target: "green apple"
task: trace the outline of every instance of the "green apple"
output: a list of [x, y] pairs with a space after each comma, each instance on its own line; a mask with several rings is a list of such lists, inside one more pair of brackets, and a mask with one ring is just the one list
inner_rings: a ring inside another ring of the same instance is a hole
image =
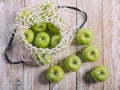
[[45, 48], [49, 45], [50, 41], [50, 37], [48, 33], [44, 32], [41, 32], [37, 34], [35, 38], [35, 44], [38, 48], [42, 47], [40, 48]]
[[99, 52], [97, 48], [94, 46], [90, 46], [92, 45], [85, 47], [82, 51], [82, 55], [85, 60], [91, 62], [93, 62], [97, 60], [99, 56]]
[[55, 33], [60, 33], [60, 28], [56, 26], [52, 23], [49, 22], [48, 25], [48, 30], [49, 28], [50, 32]]
[[32, 14], [33, 13], [27, 10], [21, 10], [17, 16], [19, 18], [25, 18]]
[[54, 13], [56, 13], [58, 11], [57, 8], [55, 8], [51, 10], [50, 13], [47, 14], [48, 17], [50, 17], [54, 15]]
[[107, 71], [106, 67], [102, 66], [98, 66], [94, 68], [93, 69], [91, 72], [91, 76], [95, 81], [102, 82], [106, 80], [107, 80], [107, 79], [109, 75], [108, 70]]
[[43, 22], [39, 22], [35, 24], [32, 26], [32, 27], [35, 32], [40, 32], [45, 31], [47, 27], [47, 23]]
[[37, 54], [37, 61], [40, 63], [45, 65], [51, 62], [52, 60], [52, 55], [50, 54], [46, 56], [48, 57], [45, 57], [45, 54]]
[[61, 18], [60, 17], [59, 21], [64, 24], [65, 24], [64, 20]]
[[48, 71], [47, 72], [47, 76], [48, 80], [55, 83], [61, 81], [64, 77], [64, 71], [61, 67], [56, 65], [57, 66], [54, 66], [50, 67]]
[[76, 55], [72, 55], [68, 56], [65, 60], [65, 66], [68, 71], [78, 71], [82, 63], [80, 58]]
[[50, 2], [46, 2], [46, 3], [40, 6], [40, 9], [43, 11], [45, 11], [52, 6], [52, 3]]
[[26, 39], [28, 43], [32, 43], [34, 39], [34, 32], [32, 30], [28, 29], [24, 32], [25, 38]]
[[[18, 20], [18, 23], [19, 21], [22, 25], [27, 24], [29, 24], [29, 22], [34, 23], [34, 22], [36, 18], [36, 16], [31, 14], [33, 13], [32, 12], [26, 9], [25, 10], [21, 10], [18, 14], [17, 16]], [[33, 15], [32, 16], [32, 17], [29, 16]], [[26, 21], [26, 19], [27, 19], [27, 20]]]
[[82, 45], [87, 45], [91, 43], [93, 39], [93, 36], [91, 32], [89, 31], [91, 30], [86, 29], [82, 29], [78, 31], [80, 32], [77, 33], [77, 42]]
[[56, 47], [56, 45], [60, 42], [61, 38], [61, 35], [59, 34], [55, 34], [57, 35], [52, 36], [51, 41], [51, 46], [52, 48]]

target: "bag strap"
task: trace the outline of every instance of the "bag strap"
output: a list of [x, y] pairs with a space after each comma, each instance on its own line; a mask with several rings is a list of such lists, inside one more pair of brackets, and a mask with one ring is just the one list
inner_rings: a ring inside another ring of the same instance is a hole
[[81, 28], [82, 28], [85, 23], [86, 23], [87, 19], [87, 14], [83, 11], [75, 7], [67, 6], [62, 6], [58, 5], [58, 8], [67, 8], [75, 10], [80, 12], [84, 19], [83, 23], [81, 24], [77, 30], [77, 31]]
[[[14, 39], [15, 34], [13, 32], [12, 35], [8, 45], [6, 49], [5, 50], [5, 57], [7, 61], [11, 64], [17, 64], [24, 63], [24, 61], [13, 62], [8, 58], [7, 51], [11, 49], [11, 45]], [[15, 30], [14, 29], [14, 31], [15, 31]]]
[[[23, 61], [13, 62], [8, 58], [7, 51], [11, 49], [11, 45], [14, 39], [15, 34], [13, 32], [12, 35], [8, 45], [6, 49], [5, 50], [5, 57], [7, 61], [11, 64], [15, 64], [26, 63]], [[82, 14], [84, 19], [83, 23], [78, 27], [80, 28], [76, 30], [78, 30], [83, 27], [84, 23], [85, 24], [87, 20], [87, 14], [83, 11], [75, 7], [67, 6], [59, 6], [58, 4], [58, 8], [67, 8], [75, 10], [81, 12], [81, 14]], [[15, 29], [14, 31], [16, 31]]]

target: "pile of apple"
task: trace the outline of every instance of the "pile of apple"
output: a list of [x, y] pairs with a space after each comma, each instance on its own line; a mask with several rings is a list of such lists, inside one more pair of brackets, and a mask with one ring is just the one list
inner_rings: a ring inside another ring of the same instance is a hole
[[[84, 60], [88, 62], [92, 62], [96, 61], [99, 57], [99, 53], [98, 49], [94, 46], [93, 45], [89, 45], [92, 41], [93, 40], [93, 36], [91, 32], [89, 31], [91, 30], [86, 29], [83, 29], [79, 30], [79, 31], [76, 38], [79, 44], [82, 45], [87, 45], [81, 52], [81, 54]], [[108, 71], [105, 66], [97, 66], [95, 67], [90, 71], [90, 75], [89, 80], [91, 80], [91, 79], [95, 81], [96, 82], [102, 82], [106, 80], [107, 80], [108, 76]], [[67, 57], [66, 58], [64, 61], [64, 65], [67, 70], [67, 71], [74, 72], [78, 71], [79, 70], [81, 65], [82, 65], [82, 61], [81, 61], [80, 57], [74, 54], [72, 55], [71, 55]], [[64, 77], [65, 69], [63, 69], [63, 67], [56, 65], [51, 67], [50, 67], [48, 71], [47, 72], [47, 77], [49, 81], [53, 82], [57, 82], [61, 81]]]
[[[31, 28], [27, 29], [24, 34], [25, 36], [26, 41], [34, 46], [36, 46], [38, 48], [54, 48], [58, 45], [61, 40], [62, 37], [60, 33], [60, 28], [53, 24], [54, 23], [48, 22], [49, 23], [43, 22], [38, 22], [31, 26]], [[76, 38], [79, 44], [82, 45], [86, 45], [86, 47], [82, 49], [81, 54], [83, 59], [87, 62], [92, 62], [96, 61], [99, 57], [99, 53], [98, 49], [94, 46], [89, 44], [92, 42], [93, 38], [93, 36], [89, 29], [83, 29], [81, 30], [79, 30], [79, 31]], [[91, 79], [97, 82], [102, 82], [106, 80], [107, 80], [108, 76], [108, 71], [105, 66], [96, 66], [90, 71], [90, 75], [89, 79], [91, 80]], [[64, 60], [64, 65], [67, 70], [67, 71], [74, 72], [78, 71], [80, 68], [82, 64], [81, 58], [78, 56], [74, 54], [69, 56]], [[48, 71], [47, 72], [47, 77], [49, 81], [53, 82], [57, 82], [61, 81], [64, 77], [65, 70], [60, 66], [56, 65], [51, 67], [50, 67]], [[24, 10], [18, 15], [18, 18], [22, 18], [23, 19], [31, 15], [31, 12]], [[48, 8], [52, 6], [52, 4], [48, 2], [45, 6], [43, 5], [41, 5], [41, 10], [45, 13], [47, 9]], [[38, 55], [39, 59], [40, 58], [42, 57]], [[48, 62], [46, 61], [48, 60], [44, 60], [45, 61], [44, 63]], [[50, 58], [51, 60], [51, 56], [47, 58]], [[53, 14], [52, 12], [51, 16]], [[53, 12], [55, 11], [50, 11]]]
[[28, 43], [32, 44], [32, 45], [37, 47], [38, 48], [55, 48], [56, 46], [57, 45], [58, 45], [61, 39], [62, 38], [60, 34], [60, 30], [57, 26], [50, 22], [49, 23], [43, 22], [39, 22], [31, 26], [31, 28], [26, 30], [24, 34], [25, 35], [25, 39], [26, 39]]

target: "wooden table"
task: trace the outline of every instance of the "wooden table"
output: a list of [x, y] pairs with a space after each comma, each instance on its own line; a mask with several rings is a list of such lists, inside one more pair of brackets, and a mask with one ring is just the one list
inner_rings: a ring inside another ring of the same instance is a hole
[[[120, 0], [56, 0], [59, 4], [64, 5], [68, 5], [77, 7], [83, 10], [87, 13], [88, 17], [88, 20], [84, 27], [88, 28], [92, 31], [94, 35], [94, 39], [92, 43], [92, 45], [94, 45], [98, 47], [100, 52], [100, 58], [95, 62], [91, 63], [87, 62], [88, 63], [83, 63], [79, 71], [75, 73], [76, 72], [65, 73], [65, 75], [64, 79], [60, 82], [55, 84], [56, 83], [49, 83], [46, 77], [46, 71], [49, 67], [50, 66], [30, 67], [22, 64], [16, 65], [12, 65], [6, 62], [4, 58], [4, 54], [3, 54], [6, 47], [10, 38], [8, 33], [9, 27], [13, 22], [15, 15], [16, 12], [21, 8], [27, 6], [32, 5], [38, 1], [40, 0], [0, 0], [0, 43], [0, 90], [120, 90]], [[86, 71], [90, 70], [93, 67], [98, 65], [105, 65], [108, 69], [110, 73], [109, 79], [103, 83], [87, 84], [84, 82], [83, 77]], [[55, 58], [54, 63], [50, 64], [52, 65], [56, 64], [64, 58], [69, 55], [75, 53], [81, 49], [81, 46], [76, 43], [76, 40], [74, 40], [70, 47], [69, 47], [62, 52]], [[77, 14], [74, 16], [77, 18], [70, 18], [68, 23], [72, 25], [77, 23], [79, 19]], [[18, 59], [18, 53], [14, 53], [16, 52], [14, 50], [12, 57], [12, 59]]]

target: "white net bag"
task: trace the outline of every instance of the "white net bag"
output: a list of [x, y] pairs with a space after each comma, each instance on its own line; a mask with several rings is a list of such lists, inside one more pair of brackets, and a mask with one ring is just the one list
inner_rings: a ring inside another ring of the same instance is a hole
[[[31, 59], [27, 59], [26, 61], [13, 62], [7, 57], [7, 53], [6, 53], [8, 49], [9, 49], [11, 44], [14, 37], [15, 36], [17, 37], [20, 43], [20, 45], [27, 49], [30, 52], [29, 57], [30, 58], [32, 58], [33, 61], [38, 64], [49, 64], [53, 59], [57, 53], [62, 51], [64, 49], [69, 46], [75, 37], [78, 29], [80, 29], [85, 23], [87, 19], [87, 17], [86, 13], [74, 7], [66, 6], [59, 6], [54, 2], [53, 2], [46, 0], [41, 0], [41, 2], [40, 3], [33, 6], [27, 7], [20, 10], [16, 15], [15, 24], [13, 26], [12, 33], [12, 37], [8, 46], [5, 51], [5, 56], [8, 61], [13, 64], [18, 64], [22, 62], [22, 63], [30, 61]], [[56, 47], [52, 48], [51, 47], [43, 48], [39, 47], [39, 48], [30, 43], [28, 43], [24, 34], [27, 29], [31, 28], [31, 26], [39, 22], [50, 23], [51, 23], [55, 25], [59, 30], [60, 36], [61, 34], [61, 39], [59, 43], [58, 43]], [[75, 10], [80, 12], [84, 19], [82, 24], [74, 27], [75, 28], [71, 28], [71, 30], [67, 31], [66, 26], [67, 28], [67, 24], [64, 21], [59, 12], [61, 8], [67, 8]]]

